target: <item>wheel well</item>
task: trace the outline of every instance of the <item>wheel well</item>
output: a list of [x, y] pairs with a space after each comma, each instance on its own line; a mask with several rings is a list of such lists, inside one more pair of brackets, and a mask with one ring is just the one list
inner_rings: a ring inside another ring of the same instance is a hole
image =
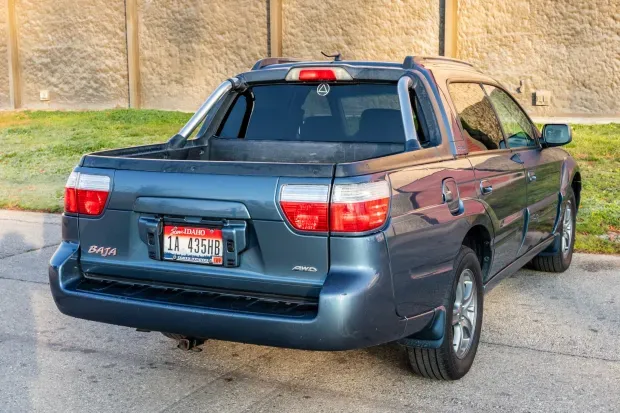
[[491, 250], [491, 237], [487, 229], [481, 225], [476, 225], [470, 229], [463, 240], [462, 244], [472, 249], [476, 254], [482, 270], [483, 280], [487, 279], [490, 268], [492, 251]]
[[580, 201], [580, 195], [582, 187], [581, 179], [581, 175], [578, 171], [573, 178], [571, 185], [575, 198], [577, 210], [579, 209]]

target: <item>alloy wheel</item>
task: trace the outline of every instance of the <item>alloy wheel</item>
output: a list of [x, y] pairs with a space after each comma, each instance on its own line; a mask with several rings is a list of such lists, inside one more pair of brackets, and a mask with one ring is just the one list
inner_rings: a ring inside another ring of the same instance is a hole
[[565, 210], [563, 219], [562, 240], [562, 252], [565, 257], [569, 254], [573, 235], [572, 230], [573, 225], [571, 204], [567, 203]]
[[477, 312], [477, 292], [473, 272], [469, 269], [464, 269], [460, 275], [456, 291], [456, 295], [453, 307], [452, 321], [453, 341], [453, 348], [457, 357], [461, 359], [465, 357], [470, 350], [474, 336], [476, 326]]

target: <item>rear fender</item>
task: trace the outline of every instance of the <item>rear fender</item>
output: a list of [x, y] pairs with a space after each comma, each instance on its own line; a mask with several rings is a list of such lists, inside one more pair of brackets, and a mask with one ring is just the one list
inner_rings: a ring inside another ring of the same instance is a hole
[[[477, 200], [471, 198], [463, 200], [465, 213], [455, 217], [449, 217], [450, 213], [441, 212], [441, 207], [432, 208], [416, 214], [411, 214], [409, 221], [410, 225], [426, 223], [427, 227], [403, 234], [399, 225], [389, 229], [396, 232], [388, 235], [388, 245], [391, 241], [390, 256], [397, 312], [401, 316], [407, 317], [437, 308], [445, 304], [446, 295], [450, 290], [453, 274], [454, 258], [458, 253], [468, 232], [475, 226], [483, 226], [493, 238], [493, 226], [483, 204]], [[397, 244], [408, 243], [408, 247], [403, 249]], [[428, 226], [431, 221], [435, 224]]]
[[568, 154], [562, 165], [561, 182], [560, 192], [565, 199], [568, 190], [571, 186], [576, 174], [580, 171], [579, 167], [575, 160]]
[[[543, 256], [552, 256], [557, 254], [561, 247], [561, 239], [558, 235], [559, 224], [565, 204], [568, 198], [568, 191], [571, 187], [576, 174], [581, 171], [576, 161], [567, 152], [567, 156], [562, 164], [561, 177], [558, 207], [556, 212], [556, 216], [552, 232], [555, 237], [554, 241], [542, 252], [538, 255]], [[577, 210], [579, 207], [579, 198], [576, 198]], [[556, 149], [560, 151], [564, 149]]]

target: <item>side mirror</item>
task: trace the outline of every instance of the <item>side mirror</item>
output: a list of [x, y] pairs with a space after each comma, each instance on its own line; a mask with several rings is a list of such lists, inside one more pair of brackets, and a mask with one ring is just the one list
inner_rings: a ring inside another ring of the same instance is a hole
[[565, 145], [572, 141], [572, 130], [569, 124], [546, 124], [543, 128], [542, 133], [543, 147], [553, 147]]

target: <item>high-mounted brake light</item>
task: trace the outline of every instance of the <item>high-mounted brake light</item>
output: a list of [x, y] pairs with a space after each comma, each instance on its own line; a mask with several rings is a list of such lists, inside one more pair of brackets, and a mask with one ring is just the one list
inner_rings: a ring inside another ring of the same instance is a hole
[[348, 81], [353, 80], [351, 76], [347, 71], [347, 70], [341, 67], [307, 67], [303, 68], [297, 67], [298, 68], [293, 68], [287, 73], [286, 80], [289, 81], [316, 82], [343, 81]]
[[331, 204], [328, 203], [329, 189], [328, 185], [283, 185], [280, 195], [280, 204], [286, 218], [294, 228], [302, 231], [321, 232], [357, 233], [366, 232], [381, 227], [386, 221], [389, 209], [390, 191], [389, 184], [386, 180], [368, 183], [352, 184], [336, 184], [333, 189]]
[[281, 190], [280, 197], [280, 203], [282, 210], [290, 224], [296, 229], [304, 231], [320, 232], [324, 232], [328, 231], [328, 206], [329, 186], [325, 185], [284, 185]]
[[82, 214], [87, 215], [100, 215], [103, 211], [109, 194], [110, 186], [110, 177], [102, 175], [94, 175], [72, 172], [67, 181], [65, 188], [65, 197], [64, 206], [65, 212]]
[[364, 232], [381, 227], [386, 221], [388, 213], [390, 194], [390, 188], [387, 180], [367, 183], [340, 185], [335, 185], [333, 191], [330, 209], [330, 230], [334, 232]]
[[325, 69], [320, 69], [316, 70], [312, 69], [308, 69], [299, 71], [299, 81], [337, 81], [336, 75], [333, 70]]

